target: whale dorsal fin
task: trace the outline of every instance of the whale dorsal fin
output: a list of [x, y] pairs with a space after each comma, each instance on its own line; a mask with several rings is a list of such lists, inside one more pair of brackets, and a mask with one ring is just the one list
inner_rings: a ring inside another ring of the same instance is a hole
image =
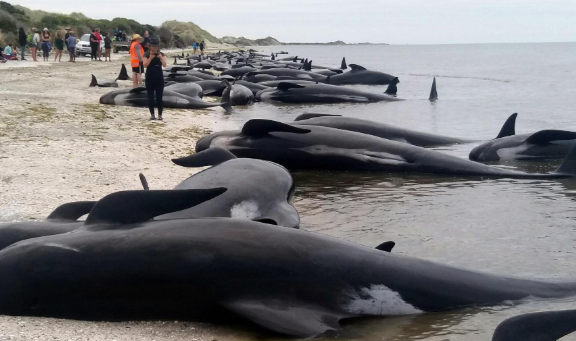
[[347, 66], [346, 61], [344, 56], [341, 63], [341, 69], [343, 70], [347, 69]]
[[98, 86], [98, 83], [96, 78], [92, 73], [91, 78], [91, 82], [89, 86], [91, 87], [95, 87]]
[[150, 189], [146, 178], [143, 173], [139, 173], [139, 178], [141, 182], [143, 189], [144, 190], [148, 190]]
[[202, 167], [215, 165], [229, 160], [236, 159], [236, 156], [229, 151], [222, 148], [216, 147], [212, 147], [184, 158], [172, 159], [172, 162], [180, 166], [187, 167]]
[[379, 250], [387, 252], [391, 252], [395, 245], [395, 242], [391, 241], [387, 241], [377, 246], [376, 249]]
[[62, 220], [75, 221], [82, 216], [89, 213], [92, 209], [96, 203], [96, 201], [80, 201], [74, 202], [66, 203], [57, 207], [45, 220]]
[[510, 136], [514, 136], [515, 134], [515, 127], [516, 119], [518, 114], [514, 113], [508, 118], [502, 127], [497, 137], [495, 138], [500, 138]]
[[136, 87], [138, 88], [134, 88], [129, 91], [129, 93], [134, 94], [140, 93], [146, 91], [146, 88], [144, 87]]
[[224, 193], [228, 189], [220, 187], [221, 188], [185, 190], [172, 190], [124, 191], [113, 193], [104, 197], [96, 203], [90, 212], [84, 225], [106, 224], [110, 225], [125, 224], [131, 224], [145, 222], [157, 216], [169, 213], [180, 211], [197, 205], [214, 198]]
[[526, 139], [526, 142], [541, 145], [560, 140], [572, 140], [576, 139], [576, 132], [567, 131], [559, 130], [543, 130], [533, 134]]
[[118, 77], [117, 80], [129, 80], [132, 78], [128, 75], [126, 67], [123, 63]]
[[322, 117], [342, 117], [342, 115], [327, 114], [311, 113], [306, 113], [298, 116], [293, 120], [296, 121], [300, 121], [309, 119], [313, 118]]
[[367, 69], [359, 65], [355, 64], [349, 64], [349, 66], [351, 69], [350, 73], [351, 72], [355, 72], [362, 71], [368, 70]]
[[429, 98], [430, 101], [436, 101], [438, 98], [436, 83], [436, 78], [434, 76], [433, 80], [433, 83], [431, 89], [430, 95]]
[[309, 133], [311, 130], [299, 128], [283, 123], [275, 121], [262, 119], [252, 119], [245, 123], [242, 129], [242, 134], [246, 136], [262, 136], [266, 135], [271, 132], [283, 132], [301, 134]]
[[336, 330], [340, 329], [339, 321], [343, 318], [350, 317], [350, 315], [343, 315], [320, 308], [314, 307], [308, 304], [297, 304], [270, 299], [243, 300], [230, 302], [224, 306], [236, 314], [238, 314], [267, 329], [280, 333], [303, 338], [311, 338], [324, 333], [330, 330]]
[[277, 89], [279, 90], [286, 91], [290, 89], [300, 88], [304, 88], [304, 86], [292, 83], [286, 82], [281, 82], [277, 85]]

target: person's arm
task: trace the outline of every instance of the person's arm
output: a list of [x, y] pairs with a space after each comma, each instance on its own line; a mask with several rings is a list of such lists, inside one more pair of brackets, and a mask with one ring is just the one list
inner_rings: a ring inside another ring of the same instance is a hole
[[166, 56], [162, 53], [160, 53], [160, 57], [161, 61], [163, 67], [166, 67], [167, 65]]
[[99, 41], [97, 39], [91, 38], [94, 36], [95, 38], [95, 35], [91, 35], [90, 37], [90, 41], [93, 43], [97, 43]]
[[154, 57], [152, 54], [145, 53], [143, 60], [143, 65], [146, 69], [148, 67]]
[[138, 59], [143, 62], [142, 54], [141, 51], [142, 49], [140, 44], [136, 44], [135, 49], [136, 54]]

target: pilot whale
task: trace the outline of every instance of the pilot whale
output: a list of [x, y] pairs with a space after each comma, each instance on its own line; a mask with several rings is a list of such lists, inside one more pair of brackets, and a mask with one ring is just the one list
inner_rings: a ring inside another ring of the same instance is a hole
[[497, 168], [445, 154], [441, 152], [356, 132], [326, 127], [294, 124], [290, 125], [270, 120], [255, 119], [247, 121], [241, 130], [217, 132], [199, 139], [196, 145], [197, 153], [212, 147], [220, 147], [228, 150], [238, 157], [254, 158], [276, 162], [291, 170], [309, 169], [332, 170], [403, 172], [408, 172], [489, 177], [528, 178], [556, 179], [574, 177], [576, 173], [576, 148], [569, 153], [562, 164], [555, 172], [546, 174], [535, 174]]
[[236, 314], [269, 330], [298, 337], [313, 337], [329, 330], [340, 329], [340, 320], [358, 317], [415, 314], [519, 300], [529, 297], [558, 298], [576, 295], [576, 282], [548, 282], [497, 276], [458, 268], [370, 248], [324, 235], [249, 221], [225, 218], [199, 219], [149, 220], [155, 216], [191, 207], [223, 193], [226, 189], [215, 188], [208, 190], [133, 191], [114, 193], [100, 200], [90, 213], [83, 228], [76, 232], [25, 240], [0, 251], [0, 315], [28, 315], [103, 320], [166, 319], [191, 320], [198, 318], [216, 318], [224, 313]]

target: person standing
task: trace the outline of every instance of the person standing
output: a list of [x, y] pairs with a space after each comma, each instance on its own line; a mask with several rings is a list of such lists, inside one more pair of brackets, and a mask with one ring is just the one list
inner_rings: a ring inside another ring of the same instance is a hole
[[165, 55], [159, 50], [159, 42], [157, 38], [153, 37], [149, 40], [149, 51], [144, 54], [143, 65], [146, 69], [146, 88], [148, 96], [148, 104], [151, 117], [150, 120], [155, 120], [154, 105], [154, 101], [156, 98], [156, 104], [158, 108], [158, 120], [163, 120], [162, 114], [163, 110], [163, 102], [164, 80], [163, 69], [167, 64]]
[[202, 41], [199, 46], [200, 50], [200, 54], [202, 55], [205, 53], [203, 53], [205, 46], [205, 45], [204, 41]]
[[75, 39], [74, 34], [71, 30], [69, 33], [69, 37], [66, 40], [68, 48], [68, 52], [70, 56], [70, 62], [75, 62], [75, 58], [76, 38]]
[[149, 41], [150, 43], [149, 32], [147, 31], [144, 32], [144, 37], [141, 42], [141, 44], [144, 50], [144, 54], [145, 53], [149, 51]]
[[62, 32], [63, 31], [59, 30], [56, 32], [55, 39], [55, 48], [56, 50], [54, 62], [55, 61], [58, 59], [59, 62], [61, 62], [61, 58], [63, 53], [64, 45], [64, 41], [62, 38]]
[[105, 61], [107, 61], [107, 58], [111, 63], [111, 52], [112, 46], [111, 48], [112, 41], [109, 36], [109, 33], [107, 32], [105, 33], [104, 34], [105, 53]]
[[98, 43], [97, 54], [99, 62], [100, 61], [102, 61], [101, 56], [101, 43], [103, 39], [100, 33], [100, 29], [98, 27], [96, 30], [95, 36], [96, 35]]
[[25, 57], [25, 53], [27, 42], [27, 36], [25, 32], [23, 27], [20, 27], [19, 30], [19, 42], [21, 49], [21, 60], [26, 60]]
[[144, 72], [143, 61], [143, 49], [140, 43], [142, 37], [138, 34], [132, 34], [132, 42], [130, 46], [130, 58], [133, 75], [132, 73], [133, 87], [134, 88], [142, 85], [142, 73]]
[[44, 28], [41, 39], [42, 39], [41, 50], [42, 48], [43, 54], [43, 60], [48, 62], [49, 58], [51, 49], [52, 51], [51, 40], [51, 36], [50, 32], [48, 28]]
[[193, 45], [193, 53], [196, 54], [198, 46], [197, 42], [194, 42]]
[[93, 60], [97, 60], [97, 50], [99, 47], [97, 38], [96, 33], [97, 32], [96, 29], [93, 29], [92, 33], [90, 36], [91, 57], [91, 61]]
[[70, 27], [66, 27], [65, 29], [66, 33], [64, 36], [64, 41], [67, 52], [68, 50], [68, 39], [70, 35], [71, 28]]
[[38, 29], [34, 28], [32, 30], [33, 32], [33, 36], [30, 42], [30, 46], [33, 60], [35, 62], [37, 62], [37, 50], [40, 45], [40, 35]]

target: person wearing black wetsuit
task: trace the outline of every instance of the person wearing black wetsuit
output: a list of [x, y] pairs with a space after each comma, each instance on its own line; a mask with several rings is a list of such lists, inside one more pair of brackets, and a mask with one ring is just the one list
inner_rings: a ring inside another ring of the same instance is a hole
[[163, 69], [161, 69], [167, 65], [165, 54], [161, 53], [158, 46], [159, 42], [157, 38], [153, 37], [149, 39], [149, 51], [144, 54], [143, 59], [143, 64], [146, 69], [145, 76], [145, 81], [148, 97], [149, 110], [151, 115], [150, 120], [155, 120], [154, 107], [154, 101], [156, 98], [156, 104], [158, 108], [158, 119], [162, 121], [163, 102], [162, 98], [164, 89], [164, 80]]

